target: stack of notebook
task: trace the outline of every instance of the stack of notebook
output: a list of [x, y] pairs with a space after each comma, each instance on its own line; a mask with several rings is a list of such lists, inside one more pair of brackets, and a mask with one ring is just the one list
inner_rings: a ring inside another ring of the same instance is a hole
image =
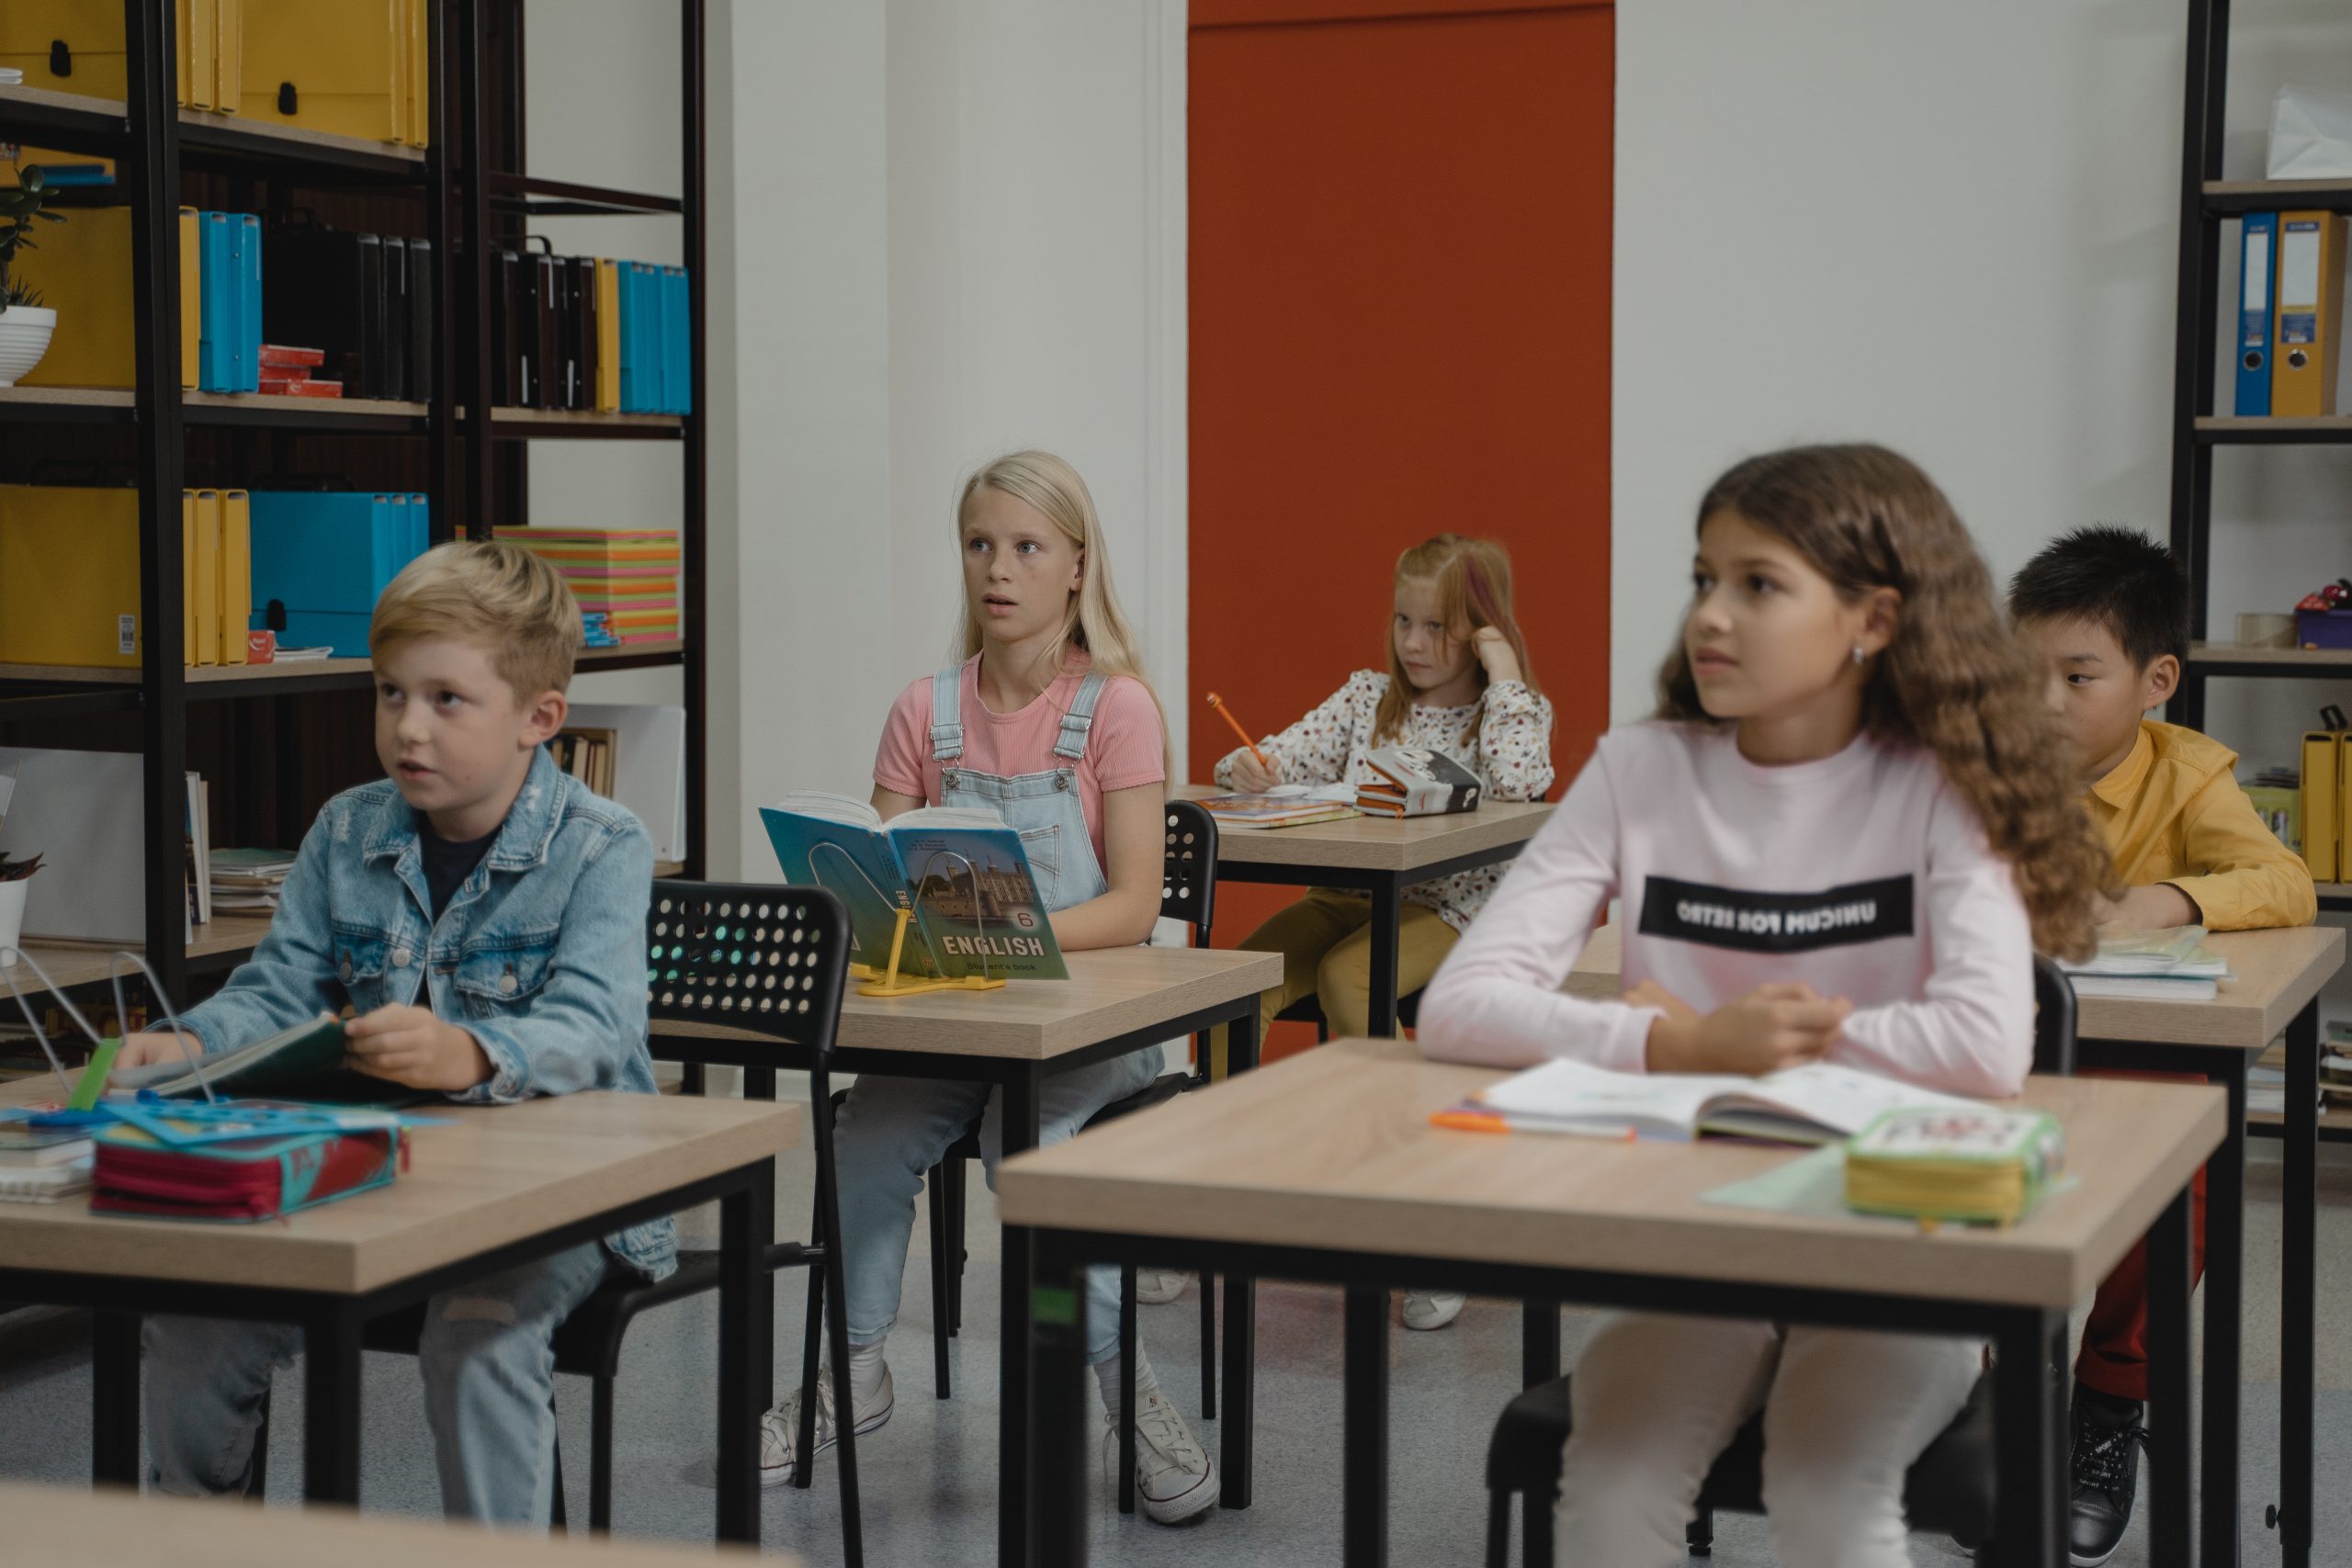
[[284, 884], [297, 860], [292, 852], [252, 849], [212, 850], [209, 858], [212, 909], [216, 912], [270, 913], [277, 909]]
[[598, 615], [621, 645], [673, 640], [679, 637], [678, 581], [683, 558], [676, 529], [619, 529], [499, 526], [495, 537], [531, 551], [554, 565], [571, 589], [584, 615]]
[[1347, 786], [1334, 786], [1329, 790], [1278, 794], [1232, 794], [1203, 797], [1198, 803], [1223, 829], [1261, 829], [1296, 826], [1341, 819], [1359, 815], [1352, 802], [1353, 790]]
[[2078, 997], [2170, 1000], [2212, 1000], [2220, 980], [2234, 978], [2225, 960], [2203, 945], [2206, 933], [2202, 927], [2188, 926], [2151, 932], [2121, 933], [2102, 937], [2098, 953], [2088, 962], [2063, 964]]

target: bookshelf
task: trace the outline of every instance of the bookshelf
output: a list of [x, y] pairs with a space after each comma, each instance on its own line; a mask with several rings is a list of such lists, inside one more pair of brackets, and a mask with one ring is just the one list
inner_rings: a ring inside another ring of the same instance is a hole
[[[128, 96], [117, 100], [28, 87], [0, 87], [0, 140], [117, 160], [114, 189], [59, 204], [117, 203], [131, 208], [135, 388], [0, 388], [0, 482], [28, 482], [39, 465], [70, 459], [106, 477], [40, 481], [134, 483], [140, 494], [141, 665], [132, 669], [0, 664], [0, 745], [140, 751], [147, 799], [177, 801], [181, 774], [195, 766], [213, 784], [214, 843], [295, 844], [326, 795], [374, 775], [367, 660], [339, 660], [254, 667], [181, 667], [179, 490], [294, 473], [346, 475], [354, 487], [420, 491], [432, 498], [434, 539], [489, 536], [493, 525], [527, 519], [517, 475], [525, 444], [544, 439], [678, 442], [682, 446], [680, 640], [586, 651], [579, 671], [678, 668], [687, 713], [687, 860], [657, 868], [663, 876], [699, 873], [704, 835], [707, 435], [702, 415], [600, 414], [491, 406], [488, 252], [541, 215], [621, 215], [681, 225], [691, 275], [692, 408], [706, 407], [704, 0], [640, 0], [677, 14], [683, 136], [680, 196], [665, 197], [534, 178], [523, 159], [524, 59], [521, 0], [428, 0], [429, 145], [404, 147], [175, 107], [175, 7], [123, 0]], [[437, 377], [431, 401], [316, 400], [183, 391], [178, 385], [177, 208], [183, 204], [283, 216], [304, 210], [338, 228], [419, 235], [433, 243]], [[177, 1001], [189, 976], [233, 965], [266, 930], [260, 917], [226, 917], [185, 934], [178, 813], [144, 811], [146, 956]], [[107, 951], [75, 943], [31, 943], [28, 950], [74, 985], [105, 982]]]

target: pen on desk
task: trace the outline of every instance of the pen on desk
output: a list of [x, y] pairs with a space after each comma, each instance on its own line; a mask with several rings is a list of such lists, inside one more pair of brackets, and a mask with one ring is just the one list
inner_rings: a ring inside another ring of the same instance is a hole
[[1209, 706], [1221, 715], [1261, 766], [1270, 773], [1275, 773], [1273, 766], [1250, 739], [1248, 733], [1233, 716], [1219, 695], [1214, 692], [1207, 694], [1206, 699]]

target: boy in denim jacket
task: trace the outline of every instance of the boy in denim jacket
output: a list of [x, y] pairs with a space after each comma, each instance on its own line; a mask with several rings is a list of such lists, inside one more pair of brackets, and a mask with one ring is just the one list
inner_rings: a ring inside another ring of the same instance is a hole
[[[389, 777], [331, 799], [307, 835], [266, 937], [220, 991], [180, 1020], [204, 1053], [234, 1048], [347, 1001], [350, 1066], [395, 1084], [480, 1106], [596, 1088], [653, 1093], [641, 952], [652, 868], [651, 841], [635, 817], [558, 771], [542, 745], [562, 727], [582, 619], [557, 571], [527, 551], [484, 542], [435, 547], [399, 574], [376, 606], [371, 626], [378, 756]], [[447, 1513], [486, 1521], [544, 1526], [553, 1495], [552, 1334], [616, 1265], [652, 1280], [674, 1269], [673, 1228], [667, 1218], [469, 1283], [429, 1302], [420, 1361]], [[288, 1365], [300, 1333], [294, 1327], [155, 1315], [146, 1321], [145, 1420], [158, 1487], [186, 1496], [245, 1491], [259, 1406], [275, 1368]], [[127, 1041], [121, 1066], [175, 1057], [183, 1047], [167, 1032]]]

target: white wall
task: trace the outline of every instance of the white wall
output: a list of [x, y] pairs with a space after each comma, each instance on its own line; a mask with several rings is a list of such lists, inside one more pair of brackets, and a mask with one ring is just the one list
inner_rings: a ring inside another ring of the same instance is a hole
[[[960, 479], [987, 457], [1024, 444], [1059, 450], [1085, 474], [1103, 516], [1116, 581], [1163, 689], [1181, 695], [1184, 680], [1183, 0], [715, 0], [708, 62], [711, 815], [713, 874], [774, 875], [754, 807], [798, 786], [865, 794], [883, 714], [902, 685], [943, 663], [958, 600], [949, 512]], [[657, 0], [532, 0], [527, 23], [531, 172], [545, 176], [665, 193], [679, 188], [674, 8]], [[675, 517], [679, 452], [669, 445], [541, 443], [531, 452], [533, 521], [622, 526]], [[559, 251], [675, 260], [678, 226], [665, 220], [542, 220]], [[583, 677], [582, 700], [678, 700], [674, 671]], [[1170, 716], [1182, 755], [1182, 703]]]
[[[1794, 0], [1763, 7], [1696, 0], [1622, 0], [1618, 16], [1611, 708], [1617, 723], [1641, 716], [1684, 594], [1694, 506], [1713, 475], [1741, 456], [1804, 439], [1877, 439], [1911, 454], [1946, 488], [2003, 581], [2055, 532], [2090, 522], [2124, 522], [2166, 537], [2186, 5], [2177, 0], [1984, 0], [1970, 6]], [[2309, 589], [2352, 569], [2352, 452], [2312, 449], [2222, 449], [2217, 461], [2209, 629], [2226, 640], [2239, 611], [2288, 609]], [[2340, 0], [2236, 0], [2224, 175], [2261, 177], [2271, 96], [2282, 83], [2323, 85], [2352, 78], [2352, 38]], [[2352, 700], [2346, 682], [2225, 682], [2211, 686], [2207, 726], [2254, 765], [2294, 762], [2297, 738], [2322, 702]], [[2235, 224], [2224, 228], [2222, 300], [2235, 301]], [[2352, 977], [2330, 990], [2331, 1011], [2352, 1011]]]
[[[980, 461], [1019, 444], [1045, 445], [1073, 459], [1095, 492], [1125, 605], [1143, 624], [1155, 673], [1172, 693], [1183, 689], [1182, 0], [815, 0], [789, 6], [718, 4], [713, 74], [732, 77], [711, 140], [730, 139], [733, 211], [712, 229], [713, 310], [714, 367], [713, 528], [734, 517], [732, 547], [714, 541], [713, 731], [739, 726], [740, 741], [713, 750], [714, 868], [773, 877], [754, 808], [797, 786], [865, 795], [883, 716], [899, 689], [944, 662], [957, 601], [949, 513], [958, 481]], [[720, 672], [731, 655], [741, 686]]]
[[[1798, 440], [1875, 438], [1915, 456], [1951, 494], [2003, 580], [2055, 531], [2110, 520], [2165, 536], [2185, 16], [2180, 0], [1987, 0], [1968, 6], [1827, 0], [1740, 7], [1705, 0], [1623, 0], [1618, 12], [1611, 716], [1620, 723], [1642, 715], [1685, 587], [1693, 507], [1710, 479], [1738, 457]], [[2217, 471], [2211, 627], [2227, 638], [2238, 610], [2278, 609], [2352, 565], [2345, 521], [2352, 454], [2310, 449], [2222, 452]], [[2239, 0], [2233, 38], [2227, 175], [2259, 177], [2271, 95], [2283, 80], [2319, 84], [2352, 77], [2352, 32], [2330, 0]], [[2306, 712], [2346, 694], [2335, 685], [2216, 685], [2211, 726], [2254, 761], [2290, 761]]]

